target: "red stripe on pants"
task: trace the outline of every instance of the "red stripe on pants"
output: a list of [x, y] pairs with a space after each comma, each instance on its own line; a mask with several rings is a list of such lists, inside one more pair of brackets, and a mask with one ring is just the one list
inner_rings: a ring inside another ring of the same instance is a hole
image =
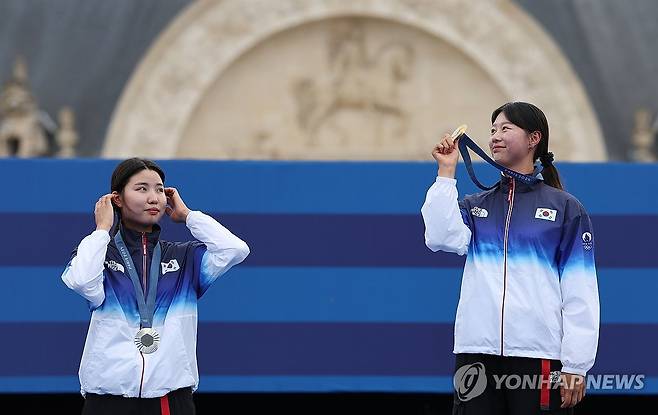
[[540, 397], [540, 401], [541, 409], [545, 410], [549, 409], [550, 399], [550, 360], [542, 359], [542, 377]]
[[160, 398], [161, 411], [161, 415], [170, 415], [169, 406], [168, 395], [166, 395]]

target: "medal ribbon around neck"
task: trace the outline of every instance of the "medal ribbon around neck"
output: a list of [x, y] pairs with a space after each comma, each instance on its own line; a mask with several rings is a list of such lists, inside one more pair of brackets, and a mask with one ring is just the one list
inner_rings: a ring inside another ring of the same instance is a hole
[[160, 337], [156, 330], [152, 328], [158, 280], [160, 272], [159, 267], [161, 260], [161, 247], [159, 242], [155, 244], [146, 292], [147, 294], [146, 299], [142, 288], [133, 261], [119, 230], [115, 236], [114, 240], [118, 249], [133, 285], [137, 301], [140, 318], [140, 329], [133, 340], [140, 352], [148, 354], [155, 352], [158, 348]]
[[541, 180], [534, 176], [517, 172], [501, 165], [490, 157], [465, 133], [467, 126], [462, 124], [452, 133], [451, 137], [453, 140], [458, 139], [458, 147], [466, 168], [471, 179], [476, 186], [483, 190], [491, 190], [498, 185], [488, 187], [482, 184], [477, 178], [474, 171], [470, 155], [468, 149], [472, 150], [484, 160], [491, 165], [506, 175], [529, 185], [535, 184]]

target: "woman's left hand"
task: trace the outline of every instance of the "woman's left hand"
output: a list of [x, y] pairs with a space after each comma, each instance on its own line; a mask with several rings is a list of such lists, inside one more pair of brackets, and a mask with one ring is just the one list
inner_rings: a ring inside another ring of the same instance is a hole
[[167, 206], [164, 212], [175, 222], [184, 223], [190, 210], [185, 204], [176, 188], [170, 187], [164, 189], [165, 194], [167, 199]]

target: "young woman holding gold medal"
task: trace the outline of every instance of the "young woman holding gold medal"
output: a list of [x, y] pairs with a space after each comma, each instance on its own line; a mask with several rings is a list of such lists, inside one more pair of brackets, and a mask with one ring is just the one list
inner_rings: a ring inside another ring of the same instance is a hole
[[[120, 163], [113, 172], [110, 193], [100, 197], [95, 207], [96, 230], [81, 241], [62, 276], [64, 283], [87, 300], [92, 314], [79, 371], [81, 392], [85, 397], [84, 414], [195, 414], [192, 392], [198, 387], [198, 372], [196, 358], [197, 319], [197, 301], [217, 278], [233, 266], [243, 261], [249, 253], [248, 245], [209, 216], [189, 209], [176, 189], [164, 187], [165, 174], [160, 167], [150, 160], [131, 158]], [[185, 223], [196, 240], [185, 242], [171, 242], [160, 240], [160, 228], [158, 223], [165, 213], [175, 222]], [[115, 224], [115, 211], [119, 219]]]
[[[431, 250], [467, 254], [456, 315], [454, 352], [456, 356], [454, 414], [569, 414], [585, 394], [585, 376], [594, 363], [598, 342], [599, 320], [599, 304], [591, 222], [585, 210], [578, 200], [563, 189], [548, 146], [548, 123], [542, 111], [533, 104], [512, 101], [493, 111], [489, 146], [493, 159], [484, 153], [465, 133], [465, 126], [444, 137], [431, 153], [438, 164], [438, 177], [428, 191], [422, 210], [426, 244]], [[492, 187], [484, 187], [476, 178], [471, 165], [468, 147], [502, 172], [501, 180]], [[458, 200], [455, 172], [460, 152], [471, 179], [484, 191]]]

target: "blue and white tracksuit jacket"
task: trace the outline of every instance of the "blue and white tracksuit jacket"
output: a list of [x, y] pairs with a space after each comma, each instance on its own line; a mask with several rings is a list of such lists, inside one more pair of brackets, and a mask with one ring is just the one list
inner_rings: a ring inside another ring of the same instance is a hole
[[455, 179], [438, 177], [428, 191], [421, 211], [425, 224], [425, 243], [432, 250], [467, 254], [455, 324], [454, 353], [477, 353], [561, 360], [563, 372], [584, 375], [593, 366], [597, 349], [599, 328], [599, 301], [594, 256], [594, 240], [590, 219], [580, 202], [568, 193], [540, 182], [529, 186], [504, 175], [498, 186], [491, 190], [468, 196], [459, 203]]
[[[212, 218], [198, 211], [191, 211], [186, 218], [186, 225], [198, 241], [182, 242], [160, 241], [162, 252], [153, 323], [153, 328], [161, 335], [158, 351], [150, 354], [140, 354], [133, 340], [140, 327], [140, 318], [133, 284], [113, 239], [107, 231], [96, 230], [82, 240], [62, 276], [66, 285], [87, 299], [92, 313], [79, 371], [81, 393], [106, 394], [145, 398], [160, 397], [171, 391], [188, 386], [196, 390], [199, 380], [196, 356], [197, 322], [197, 301], [215, 280], [233, 266], [244, 260], [249, 253], [249, 247], [245, 243]], [[152, 254], [159, 237], [159, 226], [151, 233], [138, 233], [120, 226], [120, 231], [129, 251], [143, 287], [143, 275], [149, 276]]]

